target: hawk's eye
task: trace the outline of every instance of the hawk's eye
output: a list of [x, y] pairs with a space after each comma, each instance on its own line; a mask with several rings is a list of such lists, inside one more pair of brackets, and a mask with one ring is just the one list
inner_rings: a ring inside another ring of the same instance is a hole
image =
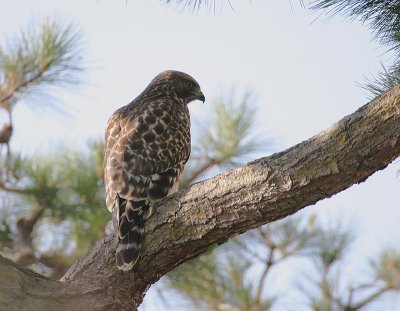
[[192, 81], [188, 81], [187, 84], [187, 85], [189, 89], [193, 89], [195, 86], [193, 82]]

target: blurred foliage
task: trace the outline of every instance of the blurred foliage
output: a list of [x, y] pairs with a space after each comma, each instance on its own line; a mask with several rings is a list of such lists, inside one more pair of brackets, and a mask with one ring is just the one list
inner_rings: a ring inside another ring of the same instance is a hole
[[306, 289], [310, 309], [315, 311], [328, 310], [360, 310], [379, 298], [388, 291], [400, 291], [400, 256], [397, 251], [390, 249], [384, 250], [371, 261], [369, 276], [369, 280], [365, 281], [360, 281], [366, 278], [362, 276], [352, 279], [345, 275], [341, 270], [345, 267], [344, 260], [353, 241], [351, 231], [338, 227], [330, 228], [319, 233], [318, 243], [316, 246], [316, 252], [313, 257], [316, 273], [312, 276], [305, 277], [302, 281], [301, 288]]
[[[0, 187], [2, 191], [0, 205], [1, 220], [0, 227], [0, 252], [23, 265], [31, 265], [38, 270], [51, 273], [55, 277], [60, 276], [71, 261], [71, 246], [76, 243], [75, 256], [81, 255], [99, 237], [106, 213], [97, 207], [103, 203], [102, 177], [100, 167], [102, 160], [102, 145], [98, 143], [90, 144], [88, 152], [63, 150], [53, 154], [27, 157], [10, 151], [10, 144], [14, 130], [13, 119], [13, 108], [22, 100], [31, 107], [41, 109], [49, 107], [63, 111], [62, 103], [54, 99], [54, 90], [82, 84], [81, 75], [85, 69], [82, 59], [83, 52], [82, 36], [76, 25], [57, 19], [46, 18], [40, 23], [32, 23], [12, 37], [8, 37], [0, 46], [0, 109], [6, 113], [8, 120], [1, 119], [0, 142]], [[70, 235], [77, 237], [84, 233], [84, 239], [70, 240]], [[61, 222], [62, 226], [53, 226]], [[58, 258], [57, 264], [54, 258]], [[84, 247], [80, 248], [82, 242]]]
[[[393, 250], [385, 250], [371, 263], [370, 280], [366, 282], [360, 282], [366, 278], [362, 275], [353, 279], [348, 277], [345, 261], [354, 238], [350, 230], [344, 228], [340, 223], [327, 227], [322, 224], [315, 214], [311, 214], [308, 218], [293, 216], [269, 224], [241, 235], [224, 245], [210, 250], [198, 258], [188, 261], [172, 271], [163, 278], [163, 296], [170, 292], [182, 297], [187, 309], [198, 310], [233, 310], [250, 311], [271, 310], [286, 303], [287, 295], [277, 290], [275, 285], [288, 262], [295, 257], [299, 258], [289, 274], [292, 282], [298, 285], [292, 288], [287, 283], [284, 292], [290, 294], [293, 303], [298, 306], [297, 310], [331, 311], [336, 310], [359, 310], [370, 304], [387, 292], [400, 290], [400, 254]], [[168, 309], [176, 308], [169, 301], [164, 302]], [[300, 308], [302, 298], [307, 302], [305, 306]]]
[[216, 160], [223, 167], [227, 166], [231, 167], [236, 166], [243, 162], [243, 157], [249, 157], [250, 154], [264, 147], [265, 142], [261, 141], [257, 141], [255, 130], [256, 125], [254, 121], [255, 115], [255, 110], [252, 97], [250, 93], [246, 92], [240, 100], [238, 104], [235, 104], [235, 99], [234, 92], [231, 92], [227, 98], [220, 98], [212, 103], [213, 109], [209, 122], [199, 124], [199, 137], [194, 148], [196, 158], [211, 158]]
[[[23, 183], [25, 189], [30, 189], [30, 193], [24, 197], [28, 202], [42, 205], [46, 207], [44, 216], [56, 223], [66, 220], [71, 220], [71, 230], [78, 247], [84, 252], [103, 235], [104, 224], [110, 217], [108, 212], [105, 208], [104, 197], [103, 168], [103, 158], [104, 146], [102, 140], [89, 142], [87, 151], [62, 150], [52, 155], [38, 156], [25, 160], [19, 175], [24, 176]], [[81, 244], [86, 245], [83, 249]]]
[[[98, 240], [104, 236], [104, 225], [110, 219], [110, 215], [105, 206], [103, 174], [103, 152], [104, 148], [102, 140], [90, 142], [85, 150], [78, 151], [63, 149], [49, 155], [38, 155], [30, 157], [24, 157], [14, 172], [22, 178], [3, 184], [3, 188], [8, 194], [17, 198], [18, 204], [14, 204], [11, 208], [18, 214], [22, 215], [27, 214], [32, 210], [40, 211], [39, 219], [35, 225], [35, 233], [40, 233], [45, 228], [49, 229], [62, 223], [67, 223], [67, 228], [64, 232], [60, 232], [61, 238], [64, 242], [58, 247], [47, 246], [41, 253], [37, 251], [48, 236], [39, 237], [33, 240], [33, 248], [39, 260], [44, 255], [49, 262], [49, 255], [43, 253], [52, 252], [60, 258], [64, 256], [71, 257], [71, 246], [73, 250], [73, 258], [83, 255]], [[17, 229], [13, 227], [3, 218], [4, 225], [0, 227], [1, 247], [13, 234], [16, 242], [18, 236]], [[10, 206], [2, 205], [0, 211], [9, 212]], [[63, 260], [68, 264], [73, 260]]]
[[389, 249], [383, 251], [378, 258], [372, 261], [371, 265], [375, 273], [376, 279], [384, 283], [387, 288], [393, 289], [400, 290], [400, 251], [393, 249]]
[[312, 217], [309, 222], [312, 226], [305, 226], [298, 218], [290, 218], [286, 221], [276, 222], [251, 231], [242, 235], [226, 244], [209, 251], [205, 254], [182, 265], [172, 271], [163, 279], [166, 284], [165, 288], [171, 289], [191, 303], [195, 310], [248, 310], [255, 311], [270, 310], [277, 300], [279, 296], [272, 296], [268, 287], [268, 278], [272, 270], [278, 264], [293, 256], [301, 254], [312, 247], [316, 231], [313, 225], [316, 218]]
[[255, 119], [255, 113], [254, 96], [248, 91], [241, 96], [236, 94], [232, 89], [223, 96], [222, 95], [211, 103], [212, 110], [207, 120], [196, 123], [195, 131], [197, 135], [193, 144], [191, 156], [181, 179], [181, 189], [194, 182], [206, 172], [211, 170], [213, 173], [235, 167], [251, 159], [255, 152], [265, 152], [270, 147], [270, 142], [262, 138], [264, 136], [257, 132], [257, 123]]
[[[67, 87], [73, 85], [77, 85], [82, 82], [81, 78], [81, 74], [84, 69], [82, 62], [82, 40], [81, 35], [74, 24], [61, 22], [57, 19], [46, 18], [41, 24], [32, 24], [19, 32], [18, 35], [8, 39], [6, 43], [0, 46], [0, 106], [7, 110], [12, 110], [13, 107], [22, 97], [27, 98], [29, 95], [29, 101], [41, 106], [51, 104], [51, 92], [54, 88]], [[45, 100], [38, 100], [45, 98]]]

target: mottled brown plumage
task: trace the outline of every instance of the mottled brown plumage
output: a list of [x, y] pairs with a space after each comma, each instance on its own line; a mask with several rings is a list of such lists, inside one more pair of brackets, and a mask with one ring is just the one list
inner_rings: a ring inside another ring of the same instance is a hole
[[190, 118], [187, 103], [197, 99], [204, 101], [204, 96], [197, 82], [190, 76], [184, 73], [176, 71], [165, 71], [156, 76], [142, 93], [129, 104], [117, 110], [109, 119], [106, 130], [105, 171], [106, 193], [106, 201], [107, 207], [113, 214], [114, 229], [119, 241], [116, 253], [117, 267], [122, 270], [130, 270], [138, 259], [143, 238], [145, 220], [150, 216], [153, 203], [176, 191], [178, 187], [179, 177], [190, 154]]

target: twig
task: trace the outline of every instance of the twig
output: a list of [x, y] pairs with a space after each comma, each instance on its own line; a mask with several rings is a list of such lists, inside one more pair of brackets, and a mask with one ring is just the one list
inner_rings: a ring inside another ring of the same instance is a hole
[[357, 304], [353, 306], [346, 306], [346, 310], [353, 310], [355, 311], [360, 309], [369, 303], [377, 298], [384, 293], [392, 289], [389, 287], [383, 287], [376, 292], [372, 294], [368, 297]]
[[207, 158], [206, 162], [202, 165], [196, 170], [194, 171], [188, 179], [184, 180], [184, 187], [188, 186], [194, 182], [198, 177], [206, 171], [213, 167], [222, 163], [222, 161], [217, 159], [209, 158]]
[[13, 97], [15, 93], [19, 91], [21, 89], [27, 87], [34, 82], [42, 77], [45, 71], [49, 68], [53, 61], [54, 60], [50, 60], [46, 63], [42, 66], [44, 67], [40, 66], [40, 70], [38, 70], [38, 73], [29, 79], [16, 85], [13, 89], [9, 90], [7, 95], [0, 97], [0, 105], [9, 100]]
[[272, 246], [269, 250], [268, 258], [266, 263], [265, 268], [259, 280], [255, 296], [255, 299], [256, 303], [259, 303], [261, 298], [261, 296], [264, 286], [265, 280], [267, 276], [270, 269], [275, 263], [273, 260], [275, 248], [273, 247]]

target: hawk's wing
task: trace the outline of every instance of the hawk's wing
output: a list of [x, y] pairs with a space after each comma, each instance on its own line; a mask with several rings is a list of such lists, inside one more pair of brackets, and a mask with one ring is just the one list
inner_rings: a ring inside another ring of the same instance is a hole
[[165, 98], [143, 105], [138, 103], [130, 110], [124, 107], [116, 111], [109, 120], [106, 131], [105, 178], [106, 183], [107, 207], [111, 212], [118, 196], [127, 200], [156, 200], [165, 197], [177, 182], [180, 174], [190, 154], [190, 124], [189, 113], [183, 113], [176, 110], [183, 109], [176, 102], [171, 103], [172, 99]]

